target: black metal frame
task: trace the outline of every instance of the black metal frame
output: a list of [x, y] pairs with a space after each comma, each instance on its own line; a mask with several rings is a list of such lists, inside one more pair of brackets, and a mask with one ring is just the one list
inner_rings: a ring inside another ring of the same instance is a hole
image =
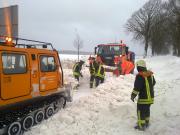
[[[3, 38], [5, 42], [5, 38], [7, 38], [7, 37], [12, 39], [14, 42], [13, 41], [14, 44], [13, 45], [17, 47], [21, 47], [22, 46], [24, 48], [36, 48], [38, 45], [38, 47], [47, 48], [49, 45], [53, 51], [54, 49], [54, 48], [51, 43], [45, 42], [34, 40], [21, 38], [15, 37], [1, 36], [0, 34], [0, 38]], [[32, 43], [31, 44], [25, 43], [17, 43], [20, 41], [24, 41]], [[4, 41], [3, 43], [2, 41], [3, 45], [5, 45]]]

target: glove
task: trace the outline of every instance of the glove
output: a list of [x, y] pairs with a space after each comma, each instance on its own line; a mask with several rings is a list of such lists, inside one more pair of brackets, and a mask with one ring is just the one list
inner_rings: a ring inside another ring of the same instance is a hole
[[131, 96], [131, 100], [134, 102], [135, 97], [132, 95]]
[[84, 75], [80, 74], [81, 77], [84, 77], [82, 76]]

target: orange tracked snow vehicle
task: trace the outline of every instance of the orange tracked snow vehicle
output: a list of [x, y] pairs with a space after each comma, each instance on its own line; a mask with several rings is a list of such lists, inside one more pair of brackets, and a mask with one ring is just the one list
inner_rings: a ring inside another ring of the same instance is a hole
[[53, 47], [51, 43], [47, 43], [38, 41], [16, 38], [11, 38], [0, 36], [0, 135], [19, 135], [24, 131], [29, 129], [35, 124], [39, 124], [43, 119], [47, 119], [51, 116], [61, 108], [65, 106], [66, 101], [71, 101], [70, 91], [71, 89], [70, 85], [65, 85], [63, 82], [63, 72], [60, 61], [58, 53]]
[[127, 45], [123, 43], [122, 44], [122, 40], [121, 43], [117, 43], [101, 44], [97, 45], [97, 47], [95, 47], [95, 54], [97, 59], [101, 59], [102, 63], [107, 66], [105, 69], [108, 72], [112, 72], [116, 75], [118, 76], [121, 75], [133, 73], [134, 69], [135, 53], [131, 51], [129, 51]]

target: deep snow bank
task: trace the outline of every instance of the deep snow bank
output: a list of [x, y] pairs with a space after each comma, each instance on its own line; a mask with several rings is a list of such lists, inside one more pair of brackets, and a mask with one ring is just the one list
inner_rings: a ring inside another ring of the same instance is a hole
[[154, 134], [163, 135], [179, 135], [180, 133], [180, 105], [179, 107], [180, 101], [180, 58], [179, 58], [172, 56], [161, 56], [157, 57], [149, 58], [146, 60], [149, 67], [154, 71], [157, 82], [155, 89], [155, 93], [156, 95], [155, 99], [155, 103], [152, 107], [152, 123], [151, 130], [152, 130]]
[[[82, 97], [67, 106], [66, 109], [61, 111], [51, 118], [39, 125], [33, 128], [30, 132], [26, 133], [27, 135], [32, 133], [36, 134], [49, 135], [96, 135], [103, 135], [107, 134], [108, 135], [112, 134], [117, 135], [125, 133], [129, 133], [133, 134], [134, 131], [133, 128], [134, 123], [131, 123], [131, 120], [135, 122], [136, 116], [136, 112], [134, 104], [130, 100], [130, 93], [132, 89], [132, 85], [134, 80], [134, 75], [129, 75], [125, 77], [123, 76], [117, 78], [115, 77], [109, 77], [104, 84], [103, 84], [96, 89], [91, 89], [91, 94]], [[129, 129], [130, 127], [130, 131], [128, 131]], [[84, 77], [87, 78], [87, 76]]]
[[[179, 99], [180, 91], [180, 73], [179, 69], [180, 65], [180, 59], [176, 57], [168, 56], [163, 56], [159, 57], [154, 57], [145, 59], [147, 62], [147, 66], [153, 71], [156, 78], [157, 83], [155, 89], [155, 104], [151, 108], [151, 127], [144, 132], [140, 132], [132, 129], [136, 122], [136, 104], [130, 100], [130, 96], [133, 86], [135, 75], [129, 75], [117, 77], [112, 76], [111, 74], [107, 74], [105, 83], [101, 85], [95, 89], [89, 89], [89, 72], [87, 67], [83, 67], [83, 72], [84, 76], [81, 80], [81, 85], [80, 89], [74, 92], [74, 102], [68, 104], [65, 110], [62, 110], [53, 116], [53, 117], [34, 127], [28, 132], [25, 133], [25, 135], [137, 135], [141, 134], [152, 135], [180, 135], [180, 97]], [[64, 71], [67, 81], [71, 81], [72, 85], [76, 83], [72, 76], [72, 70], [67, 67]], [[67, 64], [70, 62], [64, 60]], [[72, 59], [69, 61], [73, 63]]]

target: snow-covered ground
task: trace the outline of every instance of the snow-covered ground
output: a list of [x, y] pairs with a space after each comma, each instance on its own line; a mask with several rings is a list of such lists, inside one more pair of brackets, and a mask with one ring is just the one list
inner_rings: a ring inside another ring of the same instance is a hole
[[[83, 69], [83, 73], [84, 77], [80, 81], [81, 85], [79, 89], [74, 91], [74, 100], [72, 103], [68, 103], [65, 109], [58, 112], [52, 117], [47, 120], [43, 121], [40, 125], [35, 126], [29, 131], [24, 133], [27, 135], [179, 135], [180, 133], [180, 65], [180, 58], [175, 57], [171, 56], [160, 56], [145, 59], [147, 63], [147, 65], [154, 73], [157, 83], [155, 87], [155, 102], [151, 108], [151, 124], [149, 128], [145, 132], [134, 130], [133, 128], [137, 120], [136, 115], [136, 103], [134, 103], [130, 100], [130, 96], [133, 86], [135, 75], [130, 75], [115, 77], [111, 73], [106, 74], [106, 78], [105, 83], [96, 88], [90, 89], [89, 86], [89, 74], [88, 67], [84, 66]], [[75, 85], [75, 81], [72, 76], [72, 65], [74, 62], [76, 56], [61, 56], [65, 77], [66, 82], [70, 82]], [[81, 59], [87, 60], [88, 56], [82, 56]]]

